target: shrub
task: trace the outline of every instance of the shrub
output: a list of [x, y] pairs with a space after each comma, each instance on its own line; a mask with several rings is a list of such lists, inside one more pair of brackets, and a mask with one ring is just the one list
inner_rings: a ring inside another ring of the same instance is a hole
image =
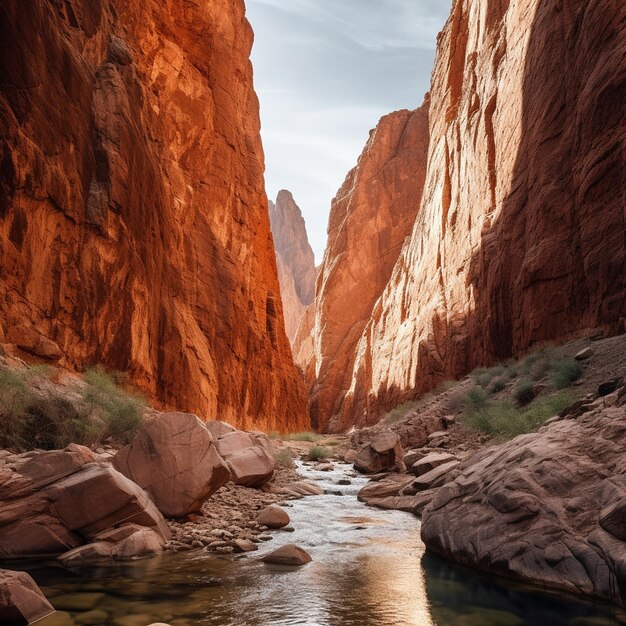
[[141, 426], [142, 422], [142, 412], [145, 405], [143, 399], [136, 395], [127, 392], [118, 387], [113, 376], [108, 374], [99, 368], [86, 370], [84, 377], [86, 385], [82, 392], [83, 400], [92, 410], [93, 418], [102, 422], [102, 439], [111, 437], [120, 443], [129, 443]]
[[287, 449], [274, 449], [272, 453], [276, 466], [286, 468], [293, 468], [295, 465], [293, 459], [292, 453]]
[[513, 391], [513, 396], [515, 400], [520, 406], [524, 406], [530, 403], [535, 397], [535, 393], [534, 384], [532, 381], [526, 379], [517, 383]]
[[487, 402], [487, 395], [485, 391], [479, 387], [474, 387], [469, 389], [466, 393], [464, 397], [463, 403], [466, 410], [472, 410], [484, 407]]
[[480, 387], [485, 388], [489, 385], [494, 378], [502, 376], [505, 374], [506, 370], [503, 366], [497, 366], [492, 368], [478, 368], [472, 372], [471, 377], [474, 382]]
[[309, 451], [308, 456], [310, 460], [321, 460], [326, 459], [330, 456], [330, 452], [327, 448], [319, 446], [313, 446]]
[[552, 365], [551, 359], [544, 357], [534, 361], [530, 366], [528, 373], [530, 377], [533, 381], [537, 381], [541, 380], [550, 372]]
[[524, 408], [517, 407], [508, 400], [502, 400], [474, 410], [467, 412], [463, 420], [464, 424], [469, 428], [500, 439], [509, 439], [521, 434], [531, 432], [551, 417], [557, 414], [570, 404], [571, 400], [568, 394], [561, 393], [537, 399]]
[[489, 385], [488, 392], [491, 394], [497, 393], [505, 389], [508, 381], [509, 380], [507, 376], [500, 376], [493, 379]]
[[396, 423], [402, 421], [405, 417], [419, 406], [418, 402], [411, 401], [399, 405], [387, 413], [383, 419], [384, 423], [391, 424]]
[[283, 438], [286, 440], [296, 441], [313, 442], [317, 441], [320, 437], [316, 433], [310, 432], [298, 432], [300, 433], [295, 433], [287, 435]]
[[575, 359], [567, 358], [560, 360], [553, 365], [550, 377], [552, 385], [557, 389], [564, 389], [580, 378], [583, 372], [582, 366]]

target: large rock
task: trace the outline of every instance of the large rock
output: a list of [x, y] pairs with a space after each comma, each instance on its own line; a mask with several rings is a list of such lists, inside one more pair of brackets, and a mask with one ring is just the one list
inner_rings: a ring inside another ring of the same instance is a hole
[[626, 604], [626, 458], [624, 454], [624, 438], [626, 431], [626, 395], [619, 399], [616, 391], [610, 396], [598, 399], [590, 410], [578, 418], [556, 421], [531, 434], [521, 436], [508, 443], [481, 451], [460, 465], [458, 477], [438, 490], [423, 514], [422, 537], [427, 548], [460, 563], [480, 568], [490, 572], [572, 592], [598, 596]]
[[4, 626], [25, 626], [43, 618], [54, 612], [54, 608], [46, 599], [30, 575], [24, 572], [17, 572], [0, 569], [0, 623]]
[[225, 434], [217, 442], [217, 448], [221, 457], [225, 460], [234, 483], [241, 486], [252, 487], [260, 487], [270, 481], [274, 474], [275, 464], [274, 459], [266, 447], [264, 439], [241, 431]]
[[113, 460], [114, 466], [126, 476], [145, 489], [152, 497], [160, 511], [168, 517], [180, 517], [200, 510], [204, 501], [230, 480], [230, 471], [218, 452], [212, 436], [205, 426], [195, 415], [179, 413], [166, 413], [144, 426], [130, 444], [117, 453]]
[[290, 518], [287, 512], [282, 508], [276, 505], [269, 505], [260, 511], [256, 519], [258, 523], [272, 529], [279, 529], [288, 526], [290, 522]]
[[216, 415], [235, 425], [282, 431], [308, 429], [303, 385], [292, 360], [285, 330], [267, 207], [258, 105], [249, 57], [254, 35], [245, 17], [244, 0], [193, 3], [104, 0], [0, 1], [0, 129], [0, 317], [5, 335], [28, 352], [78, 368], [94, 363], [129, 372], [132, 381], [164, 404], [203, 416]]
[[360, 472], [373, 474], [378, 472], [396, 469], [403, 472], [405, 468], [402, 460], [403, 452], [400, 442], [400, 438], [395, 432], [388, 430], [377, 434], [372, 437], [371, 441], [363, 446], [359, 452], [354, 464], [354, 468]]
[[[367, 165], [362, 162], [339, 193], [331, 214], [328, 246], [319, 282], [315, 356], [320, 374], [312, 402], [312, 415], [322, 428], [372, 422], [394, 406], [476, 367], [522, 354], [537, 343], [560, 342], [594, 328], [616, 333], [624, 330], [626, 303], [624, 217], [626, 124], [623, 117], [626, 68], [625, 3], [613, 0], [511, 1], [458, 0], [439, 39], [430, 93], [430, 142], [427, 162], [415, 154], [391, 162], [385, 172], [386, 186], [375, 177], [366, 181]], [[402, 192], [421, 177], [409, 168], [427, 169], [423, 192], [408, 196], [415, 218], [405, 232], [410, 236], [391, 264], [368, 241], [388, 242], [389, 220], [404, 219], [408, 202]], [[381, 187], [389, 195], [381, 213], [381, 202], [350, 203], [350, 197], [374, 198]], [[388, 276], [375, 294], [370, 290], [377, 272]]]
[[456, 457], [452, 454], [445, 452], [434, 452], [426, 455], [412, 464], [410, 468], [411, 473], [417, 476], [421, 476], [442, 465], [455, 461]]
[[17, 456], [10, 464], [0, 465], [0, 558], [9, 558], [64, 553], [96, 538], [99, 534], [121, 525], [130, 523], [153, 530], [164, 539], [170, 538], [170, 532], [161, 514], [146, 492], [112, 467], [94, 462], [94, 456], [88, 449], [71, 445], [66, 451], [36, 452]]
[[313, 301], [315, 294], [316, 271], [314, 253], [309, 243], [305, 223], [300, 210], [289, 191], [281, 190], [277, 196], [276, 202], [269, 202], [270, 223], [274, 241], [287, 335], [289, 339], [293, 343], [301, 318], [305, 310]]

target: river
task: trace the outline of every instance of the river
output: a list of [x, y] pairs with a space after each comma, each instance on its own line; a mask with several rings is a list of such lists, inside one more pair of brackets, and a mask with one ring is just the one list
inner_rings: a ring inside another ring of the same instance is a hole
[[[372, 509], [358, 502], [356, 495], [367, 479], [350, 475], [351, 467], [338, 465], [333, 472], [320, 472], [303, 465], [300, 472], [326, 489], [326, 495], [293, 501], [288, 509], [295, 532], [280, 531], [256, 553], [241, 559], [217, 558], [201, 551], [165, 555], [149, 560], [70, 570], [53, 563], [21, 564], [38, 582], [55, 607], [64, 610], [38, 623], [42, 626], [146, 626], [153, 622], [166, 622], [174, 626], [210, 625], [215, 626], [370, 626], [613, 626], [626, 623], [626, 614], [621, 609], [493, 578], [452, 565], [426, 554], [419, 533], [419, 520], [408, 513]], [[297, 570], [260, 564], [257, 557], [285, 543], [296, 543], [312, 554], [313, 562]], [[339, 480], [349, 478], [351, 485], [338, 485]]]

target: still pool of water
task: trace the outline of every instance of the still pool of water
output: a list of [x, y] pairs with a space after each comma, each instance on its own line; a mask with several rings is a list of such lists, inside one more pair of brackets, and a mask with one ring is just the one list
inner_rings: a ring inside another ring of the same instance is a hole
[[[202, 551], [168, 555], [132, 563], [68, 570], [52, 563], [21, 565], [33, 575], [60, 613], [38, 623], [42, 626], [70, 626], [88, 624], [103, 626], [146, 626], [156, 620], [176, 626], [291, 626], [614, 626], [626, 623], [626, 614], [617, 608], [512, 583], [457, 567], [426, 554], [419, 536], [419, 520], [409, 514], [371, 509], [358, 502], [355, 495], [367, 480], [354, 477], [350, 486], [337, 485], [351, 468], [340, 465], [331, 473], [322, 473], [303, 466], [302, 472], [329, 491], [341, 491], [342, 495], [327, 494], [293, 502], [289, 510], [295, 533], [279, 532], [253, 556], [235, 560], [215, 558]], [[285, 543], [297, 543], [311, 553], [313, 562], [299, 569], [272, 567], [259, 562], [257, 557]]]

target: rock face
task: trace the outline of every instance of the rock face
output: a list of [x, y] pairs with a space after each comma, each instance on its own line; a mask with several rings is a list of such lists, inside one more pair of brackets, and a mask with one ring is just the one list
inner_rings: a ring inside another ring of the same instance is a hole
[[305, 223], [300, 210], [289, 191], [280, 190], [275, 203], [269, 202], [270, 221], [274, 242], [287, 336], [293, 345], [300, 321], [305, 310], [314, 300], [316, 275], [314, 253], [309, 243]]
[[460, 476], [436, 491], [432, 502], [423, 512], [422, 537], [428, 548], [456, 561], [492, 572], [574, 592], [598, 596], [626, 604], [626, 505], [624, 439], [626, 428], [626, 389], [622, 387], [608, 396], [599, 398], [579, 417], [559, 420], [544, 427], [535, 433], [521, 436], [501, 446], [481, 451], [460, 465]]
[[[332, 203], [328, 229], [328, 243], [320, 273], [315, 309], [313, 356], [317, 380], [311, 399], [312, 424], [322, 430], [344, 430], [349, 424], [341, 418], [343, 395], [350, 386], [357, 344], [365, 326], [371, 318], [373, 307], [388, 282], [404, 241], [411, 232], [420, 203], [426, 171], [426, 159], [428, 152], [428, 98], [423, 106], [415, 111], [399, 111], [383, 118], [373, 132], [356, 168], [351, 171]], [[297, 343], [295, 353], [303, 349]], [[301, 339], [307, 339], [305, 330]]]
[[24, 626], [41, 619], [53, 613], [54, 609], [47, 600], [30, 575], [24, 572], [17, 572], [1, 569], [0, 574], [0, 622], [7, 626]]
[[26, 351], [77, 369], [94, 362], [130, 373], [133, 382], [165, 404], [209, 419], [218, 416], [240, 427], [286, 430], [306, 428], [304, 393], [283, 328], [282, 308], [264, 190], [258, 109], [249, 57], [253, 36], [244, 14], [244, 0], [195, 3], [100, 0], [7, 0], [0, 8], [0, 334]]
[[146, 492], [112, 467], [98, 463], [89, 449], [73, 445], [62, 451], [26, 453], [0, 464], [0, 558], [9, 558], [63, 553], [97, 539], [100, 534], [124, 524], [133, 524], [153, 530], [164, 539], [170, 538], [170, 532], [161, 514]]
[[218, 453], [212, 435], [196, 415], [178, 413], [166, 413], [144, 426], [129, 445], [117, 453], [112, 462], [116, 469], [146, 490], [164, 515], [176, 518], [200, 511], [204, 501], [231, 479], [230, 469]]
[[[334, 210], [318, 308], [318, 321], [326, 320], [326, 332], [318, 328], [316, 354], [319, 379], [311, 414], [323, 429], [375, 421], [384, 411], [472, 368], [519, 354], [537, 342], [563, 340], [592, 328], [622, 331], [626, 309], [624, 219], [626, 125], [622, 107], [626, 96], [625, 33], [626, 4], [609, 0], [489, 2], [456, 0], [448, 23], [439, 38], [431, 91], [428, 167], [422, 202], [412, 232], [380, 296], [357, 338], [344, 331], [335, 333], [338, 302], [355, 302], [345, 278], [338, 277], [336, 291], [344, 297], [330, 296], [327, 270], [343, 265], [334, 244], [338, 211]], [[343, 352], [342, 341], [354, 346], [332, 366], [330, 358]], [[368, 254], [362, 264], [378, 257]]]

